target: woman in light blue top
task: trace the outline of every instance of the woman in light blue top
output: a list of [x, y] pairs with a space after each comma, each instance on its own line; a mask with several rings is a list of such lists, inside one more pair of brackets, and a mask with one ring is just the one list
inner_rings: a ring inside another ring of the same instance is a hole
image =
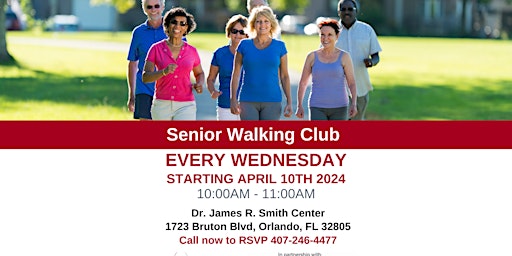
[[334, 46], [339, 36], [340, 28], [338, 22], [332, 19], [328, 19], [318, 24], [320, 31], [321, 48], [309, 53], [305, 61], [297, 94], [298, 98], [298, 103], [296, 114], [297, 118], [304, 118], [303, 100], [310, 77], [312, 77], [312, 86], [309, 98], [309, 120], [347, 120], [357, 114], [357, 109], [355, 100], [350, 103], [348, 92], [354, 100], [357, 96], [356, 87], [353, 68], [350, 54]]
[[[268, 7], [262, 6], [253, 9], [249, 18], [249, 25], [251, 32], [255, 33], [255, 37], [250, 39], [243, 39], [240, 43], [235, 54], [234, 66], [231, 81], [231, 100], [230, 105], [232, 114], [240, 114], [241, 120], [279, 120], [281, 115], [282, 108], [281, 104], [282, 100], [282, 94], [279, 84], [281, 81], [281, 86], [286, 98], [286, 105], [284, 109], [284, 117], [290, 117], [292, 113], [292, 103], [290, 85], [290, 81], [287, 64], [287, 51], [284, 42], [271, 37], [278, 29], [278, 24], [273, 11]], [[244, 76], [241, 84], [239, 84], [242, 68], [243, 64]], [[237, 97], [238, 86], [241, 86], [239, 96]]]

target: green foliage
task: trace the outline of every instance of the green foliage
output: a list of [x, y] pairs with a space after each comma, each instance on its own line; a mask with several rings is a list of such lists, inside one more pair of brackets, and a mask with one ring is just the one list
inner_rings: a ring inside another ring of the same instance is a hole
[[358, 19], [359, 19], [368, 23], [375, 27], [378, 25], [383, 24], [385, 21], [384, 12], [381, 10], [383, 10], [382, 1], [376, 0], [366, 0], [360, 4], [360, 12], [358, 15]]
[[37, 21], [34, 19], [35, 13], [35, 11], [32, 6], [32, 1], [28, 0], [20, 0], [20, 4], [23, 11], [26, 16], [26, 23], [27, 29], [30, 29], [37, 25]]
[[292, 13], [303, 14], [305, 9], [310, 2], [309, 0], [270, 0], [269, 3], [272, 8], [277, 11], [286, 11]]
[[124, 13], [126, 12], [134, 6], [135, 6], [135, 0], [90, 0], [92, 5], [105, 4], [113, 5], [120, 13]]
[[[292, 13], [302, 14], [307, 6], [310, 2], [310, 0], [268, 0], [270, 6], [276, 11], [284, 11]], [[243, 13], [247, 11], [246, 4], [247, 6], [247, 0], [224, 0], [226, 5], [228, 9], [234, 12]]]
[[247, 12], [246, 3], [247, 3], [246, 1], [236, 0], [225, 0], [225, 3], [228, 9], [233, 12], [238, 13], [243, 13]]

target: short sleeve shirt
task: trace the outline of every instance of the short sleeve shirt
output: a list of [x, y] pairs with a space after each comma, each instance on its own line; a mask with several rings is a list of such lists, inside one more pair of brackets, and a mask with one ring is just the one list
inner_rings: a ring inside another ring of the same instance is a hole
[[[223, 93], [217, 98], [218, 106], [222, 108], [230, 108], [230, 85], [232, 74], [233, 67], [234, 55], [230, 50], [228, 45], [219, 48], [215, 51], [212, 58], [211, 65], [219, 68], [219, 91]], [[240, 85], [238, 88], [240, 89]]]
[[287, 54], [287, 50], [285, 46], [284, 42], [273, 38], [271, 44], [262, 50], [255, 47], [253, 39], [243, 39], [236, 50], [241, 53], [243, 57], [243, 62], [244, 76], [240, 91], [239, 101], [252, 102], [282, 102], [282, 96], [279, 84], [279, 69], [281, 62], [281, 57]]
[[359, 21], [357, 21], [348, 29], [342, 25], [342, 29], [340, 33], [340, 36], [336, 44], [337, 47], [349, 53], [353, 62], [354, 72], [358, 96], [363, 96], [373, 89], [367, 69], [364, 63], [364, 59], [368, 58], [372, 54], [382, 51], [381, 47], [377, 39], [377, 35], [373, 29], [369, 24]]
[[175, 72], [162, 77], [156, 81], [155, 90], [155, 99], [178, 101], [191, 101], [195, 100], [194, 96], [192, 92], [192, 87], [190, 78], [190, 74], [193, 68], [201, 64], [199, 55], [197, 49], [186, 42], [184, 42], [178, 57], [177, 59], [173, 59], [171, 51], [167, 45], [166, 40], [162, 40], [152, 45], [148, 53], [146, 61], [149, 61], [155, 64], [157, 70], [163, 69], [172, 63], [177, 65]]
[[127, 60], [130, 61], [138, 61], [138, 70], [136, 76], [136, 81], [135, 94], [145, 94], [153, 96], [154, 92], [155, 83], [144, 83], [142, 80], [142, 72], [144, 68], [146, 56], [149, 49], [153, 43], [157, 42], [166, 38], [167, 36], [164, 31], [163, 26], [161, 26], [154, 28], [148, 25], [147, 21], [134, 28], [132, 32], [132, 37], [128, 53]]

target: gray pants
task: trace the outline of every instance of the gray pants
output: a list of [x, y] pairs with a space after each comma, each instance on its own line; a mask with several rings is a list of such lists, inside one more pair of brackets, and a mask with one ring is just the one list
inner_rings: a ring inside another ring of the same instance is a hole
[[350, 120], [366, 120], [365, 115], [369, 100], [369, 93], [366, 94], [366, 95], [359, 97], [357, 97], [357, 107], [358, 113]]
[[240, 102], [240, 120], [279, 120], [281, 115], [282, 107], [281, 102]]
[[309, 113], [310, 119], [311, 120], [348, 120], [349, 115], [348, 112], [348, 106], [344, 107], [336, 108], [324, 108], [310, 107], [309, 109], [310, 115]]

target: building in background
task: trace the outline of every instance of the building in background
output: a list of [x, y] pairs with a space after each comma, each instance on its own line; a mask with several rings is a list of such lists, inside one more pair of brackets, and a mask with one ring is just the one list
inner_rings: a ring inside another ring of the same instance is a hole
[[67, 17], [76, 16], [78, 19], [80, 30], [91, 31], [97, 31], [112, 30], [116, 28], [117, 24], [117, 18], [118, 14], [115, 8], [109, 5], [96, 5], [94, 6], [90, 4], [90, 0], [32, 0], [32, 6], [35, 11], [34, 18], [40, 20], [53, 20], [52, 17], [59, 15], [64, 15], [57, 17], [69, 16]]
[[[479, 4], [479, 0], [359, 0], [361, 12], [358, 16], [360, 20], [370, 23], [376, 30], [379, 35], [438, 36], [464, 36], [496, 38], [501, 37], [509, 38], [512, 34], [512, 5], [503, 0], [492, 0], [487, 4]], [[140, 1], [136, 0], [136, 6], [124, 14], [118, 14], [114, 7], [107, 5], [92, 6], [89, 0], [32, 0], [36, 19], [45, 20], [56, 14], [75, 15], [80, 19], [80, 30], [131, 30], [146, 18], [140, 11]], [[166, 11], [174, 6], [183, 6], [195, 16], [200, 31], [222, 31], [227, 20], [233, 13], [227, 10], [224, 0], [166, 0]], [[296, 13], [292, 10], [277, 11], [279, 18], [287, 14], [295, 15], [304, 15], [310, 22], [314, 22], [318, 17], [337, 17], [337, 0], [311, 0], [309, 5], [303, 14]]]
[[[512, 5], [503, 0], [492, 0], [487, 4], [481, 4], [476, 0], [358, 0], [360, 7], [359, 19], [369, 23], [375, 28], [380, 35], [436, 36], [464, 36], [496, 38], [501, 37], [510, 38], [512, 34]], [[319, 16], [337, 16], [337, 0], [315, 0], [314, 4], [310, 4], [304, 14], [312, 20]]]
[[510, 35], [510, 31], [512, 27], [512, 20], [510, 19], [512, 12], [512, 6], [506, 3], [506, 0], [492, 0], [487, 4], [482, 4], [475, 0], [386, 0], [382, 0], [384, 13], [388, 14], [383, 24], [379, 25], [386, 33], [419, 36], [467, 36], [497, 38], [503, 36]]

